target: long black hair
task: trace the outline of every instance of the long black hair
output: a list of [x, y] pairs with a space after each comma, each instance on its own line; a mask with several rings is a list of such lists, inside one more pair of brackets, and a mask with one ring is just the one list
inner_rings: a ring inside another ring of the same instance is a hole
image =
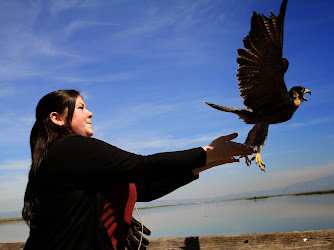
[[[71, 122], [77, 97], [80, 96], [80, 92], [70, 89], [72, 90], [60, 90], [52, 92], [44, 96], [39, 102], [36, 108], [36, 121], [32, 128], [30, 136], [30, 142], [32, 162], [24, 198], [24, 206], [22, 210], [22, 217], [30, 227], [37, 227], [38, 214], [39, 194], [38, 181], [39, 183], [39, 174], [42, 162], [46, 154], [48, 145], [55, 139], [73, 134], [71, 127]], [[65, 126], [58, 126], [51, 121], [50, 116], [51, 112], [56, 112], [59, 114], [66, 116]]]

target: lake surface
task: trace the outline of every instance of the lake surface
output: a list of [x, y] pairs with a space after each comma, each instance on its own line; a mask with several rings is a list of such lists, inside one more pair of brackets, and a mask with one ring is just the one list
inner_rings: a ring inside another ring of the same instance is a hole
[[[293, 231], [306, 231], [311, 230], [334, 229], [334, 194], [327, 194], [323, 195], [291, 196], [276, 197], [267, 199], [247, 200], [229, 201], [155, 208], [147, 209], [138, 209], [144, 225], [148, 227], [152, 232], [149, 238], [194, 236], [221, 235], [236, 235], [252, 233], [263, 233]], [[24, 242], [27, 238], [29, 233], [28, 228], [23, 221], [11, 223], [0, 224], [0, 242]], [[135, 211], [134, 216], [138, 218]]]

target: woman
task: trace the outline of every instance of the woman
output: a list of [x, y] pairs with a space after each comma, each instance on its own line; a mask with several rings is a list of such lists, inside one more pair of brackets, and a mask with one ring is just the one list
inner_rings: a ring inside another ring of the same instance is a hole
[[30, 227], [30, 234], [24, 249], [124, 249], [125, 243], [135, 201], [147, 201], [158, 198], [198, 178], [200, 172], [214, 166], [239, 161], [233, 156], [242, 156], [254, 153], [253, 149], [238, 143], [230, 141], [238, 136], [234, 134], [216, 139], [208, 146], [183, 151], [163, 153], [145, 156], [138, 155], [124, 151], [109, 144], [91, 137], [93, 133], [91, 119], [93, 115], [87, 108], [79, 92], [72, 90], [59, 90], [48, 94], [41, 99], [36, 108], [36, 121], [31, 132], [30, 140], [32, 163], [25, 195], [22, 215]]

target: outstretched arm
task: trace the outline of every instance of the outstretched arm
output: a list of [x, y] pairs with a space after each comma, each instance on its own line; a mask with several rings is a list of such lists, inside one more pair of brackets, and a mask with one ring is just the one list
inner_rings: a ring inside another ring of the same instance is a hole
[[231, 141], [238, 136], [237, 132], [229, 135], [220, 137], [211, 142], [210, 145], [203, 147], [206, 153], [206, 165], [202, 167], [197, 168], [193, 170], [193, 174], [196, 175], [205, 170], [212, 168], [212, 167], [228, 163], [238, 162], [240, 160], [233, 158], [236, 156], [245, 156], [257, 152], [252, 148], [243, 144]]

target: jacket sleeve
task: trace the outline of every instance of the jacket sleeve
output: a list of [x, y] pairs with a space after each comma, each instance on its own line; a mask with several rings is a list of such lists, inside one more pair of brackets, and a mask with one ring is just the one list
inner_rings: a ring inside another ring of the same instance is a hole
[[97, 184], [124, 183], [151, 182], [156, 178], [160, 179], [166, 175], [176, 175], [183, 171], [188, 171], [205, 165], [206, 159], [205, 151], [201, 148], [197, 148], [181, 151], [161, 153], [144, 156], [128, 152], [97, 139], [78, 136], [71, 136], [62, 139], [58, 139], [50, 145], [46, 158], [49, 174], [55, 176], [59, 176], [63, 179], [75, 178], [79, 182], [85, 185], [90, 182], [95, 185]]
[[137, 194], [137, 202], [149, 202], [156, 199], [160, 198], [168, 194], [185, 185], [186, 185], [199, 178], [198, 174], [195, 177], [191, 171], [183, 171], [173, 175], [165, 176], [155, 179], [150, 182], [136, 182]]

